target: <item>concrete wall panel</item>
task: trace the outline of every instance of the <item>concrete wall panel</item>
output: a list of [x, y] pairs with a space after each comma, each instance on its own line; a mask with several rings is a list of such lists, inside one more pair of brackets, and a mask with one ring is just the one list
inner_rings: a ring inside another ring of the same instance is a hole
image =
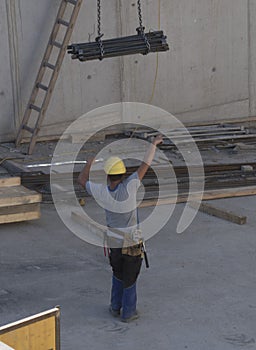
[[[47, 116], [46, 121], [52, 121], [58, 122], [62, 121], [73, 120], [92, 109], [110, 103], [119, 102], [121, 97], [120, 84], [120, 59], [118, 58], [108, 60], [100, 61], [81, 62], [72, 60], [70, 56], [66, 56], [61, 69], [61, 73], [57, 83]], [[87, 42], [90, 35], [92, 42], [97, 35], [96, 14], [96, 1], [92, 0], [88, 0], [83, 2], [71, 41], [74, 42]], [[104, 34], [104, 38], [116, 37], [118, 29], [118, 19], [116, 13], [116, 1], [111, 1], [107, 3], [102, 1], [102, 31]]]
[[[158, 6], [160, 2], [161, 27], [167, 34], [171, 50], [167, 53], [160, 53], [157, 67], [157, 55], [135, 56], [83, 63], [72, 61], [70, 56], [66, 55], [45, 119], [42, 134], [48, 135], [61, 132], [68, 123], [88, 111], [100, 106], [121, 101], [136, 101], [154, 104], [176, 115], [184, 122], [190, 122], [245, 117], [256, 114], [256, 72], [255, 59], [256, 55], [255, 26], [256, 11], [255, 0], [143, 0], [143, 18], [147, 29], [156, 30], [158, 26]], [[61, 0], [0, 0], [0, 36], [2, 48], [0, 54], [0, 141], [12, 139], [24, 113]], [[137, 15], [136, 0], [109, 0], [102, 2], [102, 30], [105, 34], [104, 38], [134, 34], [139, 23]], [[85, 42], [96, 37], [96, 0], [84, 0], [72, 37], [72, 42]], [[154, 94], [152, 97], [156, 67], [158, 71]]]
[[[71, 60], [70, 56], [66, 55], [52, 97], [44, 122], [44, 126], [66, 122], [75, 119], [84, 113], [94, 108], [105, 104], [120, 101], [119, 58], [112, 60], [107, 60], [102, 63], [98, 61], [83, 63]], [[21, 105], [21, 113], [15, 117], [20, 121], [24, 112], [47, 44], [60, 3], [60, 0], [42, 0], [38, 1], [30, 0], [16, 0], [16, 6], [20, 9], [18, 14], [16, 10], [16, 21], [19, 28], [18, 32], [19, 54], [17, 58], [19, 67], [21, 96], [19, 100], [16, 99], [15, 103]], [[93, 0], [83, 2], [71, 41], [74, 42], [87, 42], [91, 36], [93, 41], [97, 33], [96, 32], [96, 2]], [[104, 37], [117, 36], [117, 26], [116, 5], [115, 1], [110, 3], [102, 8], [102, 29], [105, 33]]]
[[249, 51], [248, 49], [249, 55], [249, 84], [250, 100], [249, 98], [250, 104], [250, 116], [256, 116], [256, 1], [254, 0], [248, 0], [248, 6], [249, 28], [250, 28], [249, 35], [248, 45]]
[[0, 139], [6, 141], [13, 139], [14, 135], [14, 112], [12, 83], [11, 58], [9, 44], [9, 36], [13, 35], [10, 27], [8, 31], [8, 18], [7, 11], [6, 2], [2, 0], [0, 3], [0, 14], [1, 18], [0, 23], [0, 40], [1, 44], [0, 57]]
[[[169, 53], [160, 53], [157, 84], [153, 103], [175, 114], [199, 110], [212, 106], [247, 100], [249, 95], [248, 90], [248, 13], [247, 2], [243, 0], [189, 0], [161, 0], [161, 26], [167, 34], [171, 49]], [[142, 57], [125, 57], [125, 96], [127, 100], [139, 100], [145, 102], [150, 100], [154, 79], [156, 63], [156, 58], [152, 53], [152, 56]], [[148, 18], [145, 16], [147, 28], [157, 28], [157, 21], [158, 1], [146, 1]], [[128, 33], [136, 26], [136, 22], [132, 20], [134, 9], [128, 1], [122, 13], [128, 18], [123, 28], [124, 33]], [[244, 111], [248, 115], [248, 110]]]

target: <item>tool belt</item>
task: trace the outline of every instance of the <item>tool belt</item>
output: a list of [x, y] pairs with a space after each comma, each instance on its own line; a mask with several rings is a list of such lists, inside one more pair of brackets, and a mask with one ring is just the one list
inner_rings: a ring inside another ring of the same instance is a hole
[[[141, 231], [137, 228], [135, 229], [131, 232], [127, 233], [114, 228], [109, 228], [109, 233], [110, 231], [111, 235], [107, 235], [106, 239], [108, 247], [121, 248], [122, 250], [122, 254], [132, 256], [140, 256], [140, 254], [143, 258], [143, 245], [141, 237]], [[114, 233], [114, 236], [111, 234]]]
[[133, 246], [129, 246], [125, 247], [122, 248], [122, 254], [132, 256], [139, 256], [143, 257], [142, 244], [140, 243]]

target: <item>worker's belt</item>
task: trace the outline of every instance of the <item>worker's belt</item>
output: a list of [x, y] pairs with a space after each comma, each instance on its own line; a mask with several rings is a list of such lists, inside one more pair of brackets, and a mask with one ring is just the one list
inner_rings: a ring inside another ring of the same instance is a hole
[[123, 231], [115, 228], [109, 227], [106, 233], [107, 237], [106, 238], [108, 247], [113, 248], [122, 248], [124, 254], [135, 256], [140, 255], [141, 253], [141, 232], [138, 228], [134, 227], [132, 229], [130, 228], [124, 228]]

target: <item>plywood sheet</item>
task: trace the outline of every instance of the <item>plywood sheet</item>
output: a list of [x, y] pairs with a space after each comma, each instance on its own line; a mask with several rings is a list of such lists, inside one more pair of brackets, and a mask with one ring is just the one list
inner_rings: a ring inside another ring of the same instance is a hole
[[8, 324], [4, 326], [0, 327], [0, 341], [12, 347], [16, 350], [60, 350], [60, 324], [59, 320], [60, 316], [60, 311], [58, 307], [55, 308], [12, 323]]

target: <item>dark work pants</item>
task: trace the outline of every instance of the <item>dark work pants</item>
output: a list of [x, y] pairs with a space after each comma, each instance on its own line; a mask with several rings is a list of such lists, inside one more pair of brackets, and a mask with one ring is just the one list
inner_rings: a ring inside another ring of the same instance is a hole
[[123, 255], [122, 253], [122, 249], [120, 248], [111, 248], [110, 251], [110, 263], [113, 271], [113, 275], [119, 280], [123, 281], [123, 288], [128, 288], [132, 286], [136, 281], [140, 272], [142, 261], [142, 260], [141, 256], [133, 256]]

